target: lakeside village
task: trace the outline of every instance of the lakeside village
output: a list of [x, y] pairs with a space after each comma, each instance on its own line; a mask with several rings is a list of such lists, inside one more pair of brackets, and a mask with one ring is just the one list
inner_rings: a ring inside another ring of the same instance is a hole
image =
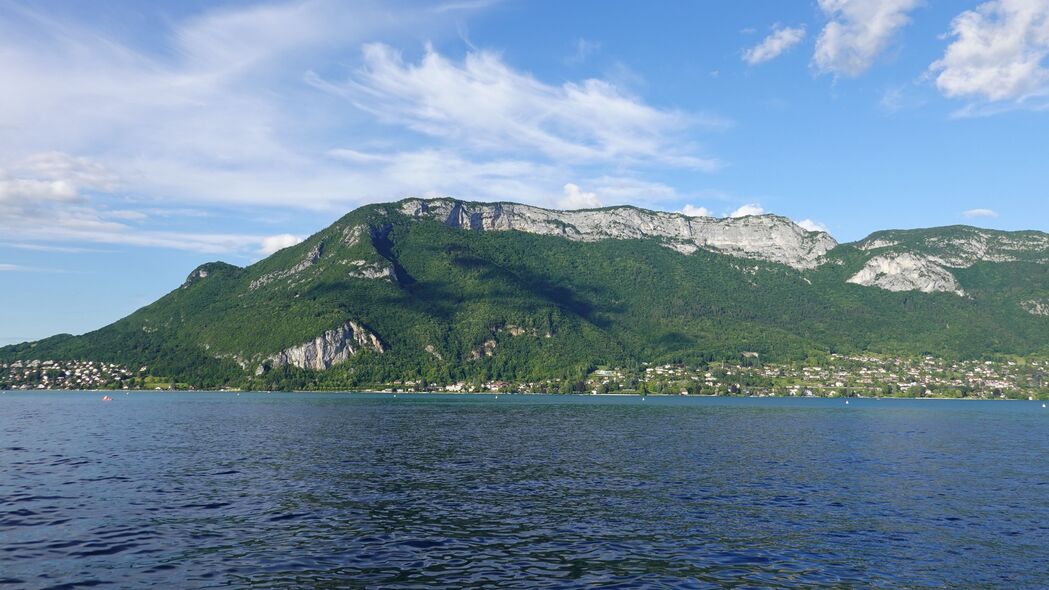
[[[695, 367], [679, 364], [643, 365], [633, 368], [600, 367], [591, 372], [584, 380], [513, 383], [502, 381], [473, 381], [448, 384], [432, 384], [413, 381], [398, 381], [368, 389], [390, 393], [431, 392], [468, 393], [476, 392], [531, 393], [623, 394], [830, 397], [934, 397], [1000, 399], [1049, 399], [1049, 360], [1031, 359], [949, 361], [932, 357], [902, 358], [885, 356], [832, 354], [820, 362], [779, 364], [762, 362], [758, 353], [743, 353], [738, 363], [717, 362]], [[0, 364], [0, 389], [28, 390], [77, 389], [192, 389], [190, 385], [174, 384], [146, 374], [147, 366], [134, 371], [118, 364], [90, 361], [32, 360]]]

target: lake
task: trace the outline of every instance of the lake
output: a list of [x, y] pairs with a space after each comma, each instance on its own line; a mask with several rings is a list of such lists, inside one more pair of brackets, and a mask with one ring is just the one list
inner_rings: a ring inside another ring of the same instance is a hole
[[831, 587], [1049, 587], [1049, 411], [1038, 402], [783, 399], [241, 393], [112, 393], [113, 401], [101, 402], [103, 392], [0, 393], [0, 587], [333, 588]]

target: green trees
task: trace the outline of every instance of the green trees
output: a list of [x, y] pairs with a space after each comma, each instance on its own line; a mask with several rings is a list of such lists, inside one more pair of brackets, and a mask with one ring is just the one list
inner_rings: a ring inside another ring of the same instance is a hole
[[[815, 366], [832, 351], [970, 358], [993, 354], [1049, 354], [1049, 318], [1026, 313], [1017, 302], [1049, 295], [1049, 272], [1038, 262], [979, 263], [957, 273], [969, 297], [940, 293], [895, 293], [845, 283], [869, 255], [847, 244], [830, 253], [831, 262], [809, 271], [703, 251], [683, 255], [653, 240], [576, 241], [516, 232], [477, 232], [450, 228], [436, 221], [408, 219], [391, 207], [378, 205], [361, 208], [301, 243], [246, 268], [211, 262], [192, 273], [187, 282], [158, 301], [109, 326], [82, 336], [61, 335], [34, 343], [0, 348], [0, 359], [86, 359], [149, 367], [147, 374], [203, 387], [239, 386], [265, 389], [356, 388], [403, 380], [437, 383], [507, 381], [515, 383], [553, 381], [565, 392], [585, 390], [585, 378], [598, 364], [626, 368], [625, 389], [655, 393], [712, 391], [711, 387], [667, 378], [656, 384], [637, 381], [644, 364], [727, 362], [753, 365], [797, 360]], [[303, 343], [348, 320], [356, 321], [381, 338], [385, 353], [364, 352], [324, 372], [286, 367], [255, 376], [255, 369], [269, 354]], [[393, 270], [371, 279], [350, 272], [364, 264]], [[774, 383], [733, 383], [733, 392]], [[724, 370], [712, 370], [719, 383], [728, 384]], [[902, 236], [925, 249], [912, 234]], [[883, 387], [884, 396], [898, 393]]]

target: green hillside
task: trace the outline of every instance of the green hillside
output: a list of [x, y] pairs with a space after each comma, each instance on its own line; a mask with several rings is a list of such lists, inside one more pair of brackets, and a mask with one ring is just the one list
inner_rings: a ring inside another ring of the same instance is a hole
[[[83, 359], [147, 367], [147, 373], [200, 387], [240, 386], [262, 388], [345, 388], [405, 379], [445, 382], [474, 378], [528, 381], [579, 376], [599, 365], [627, 366], [644, 362], [696, 362], [737, 358], [746, 350], [771, 360], [801, 359], [830, 353], [873, 352], [971, 359], [998, 354], [1049, 355], [1049, 318], [1024, 311], [1021, 302], [1049, 298], [1049, 267], [1036, 252], [1016, 262], [978, 262], [954, 272], [967, 294], [895, 292], [846, 283], [877, 251], [854, 245], [837, 246], [817, 269], [807, 270], [700, 250], [686, 256], [650, 239], [583, 242], [513, 231], [469, 231], [401, 214], [394, 206], [374, 205], [354, 211], [326, 229], [245, 269], [218, 262], [203, 265], [183, 284], [158, 301], [109, 326], [81, 336], [64, 335], [0, 349], [0, 359]], [[308, 341], [352, 319], [379, 338], [384, 351], [365, 350], [323, 372], [284, 366], [255, 375], [259, 366], [273, 353]], [[889, 248], [934, 249], [929, 237], [948, 237], [972, 228], [943, 228], [906, 241], [886, 231], [869, 237], [897, 242]]]

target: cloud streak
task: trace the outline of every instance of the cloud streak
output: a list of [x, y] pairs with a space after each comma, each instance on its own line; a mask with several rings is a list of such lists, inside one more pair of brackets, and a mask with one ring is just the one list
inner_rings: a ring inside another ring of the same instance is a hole
[[758, 44], [745, 51], [742, 57], [743, 61], [751, 65], [757, 65], [775, 59], [805, 39], [806, 32], [804, 27], [791, 27], [781, 28], [777, 27], [774, 31]]
[[984, 208], [977, 208], [964, 211], [962, 215], [967, 218], [997, 218], [998, 214], [996, 211]]
[[693, 151], [680, 148], [680, 129], [705, 123], [711, 126], [724, 125], [723, 121], [650, 106], [606, 81], [593, 79], [553, 86], [510, 68], [497, 54], [488, 51], [470, 52], [461, 64], [452, 62], [429, 47], [419, 64], [406, 63], [399, 52], [384, 44], [367, 44], [363, 51], [364, 66], [346, 83], [332, 83], [315, 74], [307, 78], [315, 87], [345, 98], [387, 124], [408, 128], [418, 133], [484, 151], [531, 153], [547, 158], [583, 164], [594, 163], [648, 162], [713, 172], [722, 166], [718, 160], [696, 155]]

